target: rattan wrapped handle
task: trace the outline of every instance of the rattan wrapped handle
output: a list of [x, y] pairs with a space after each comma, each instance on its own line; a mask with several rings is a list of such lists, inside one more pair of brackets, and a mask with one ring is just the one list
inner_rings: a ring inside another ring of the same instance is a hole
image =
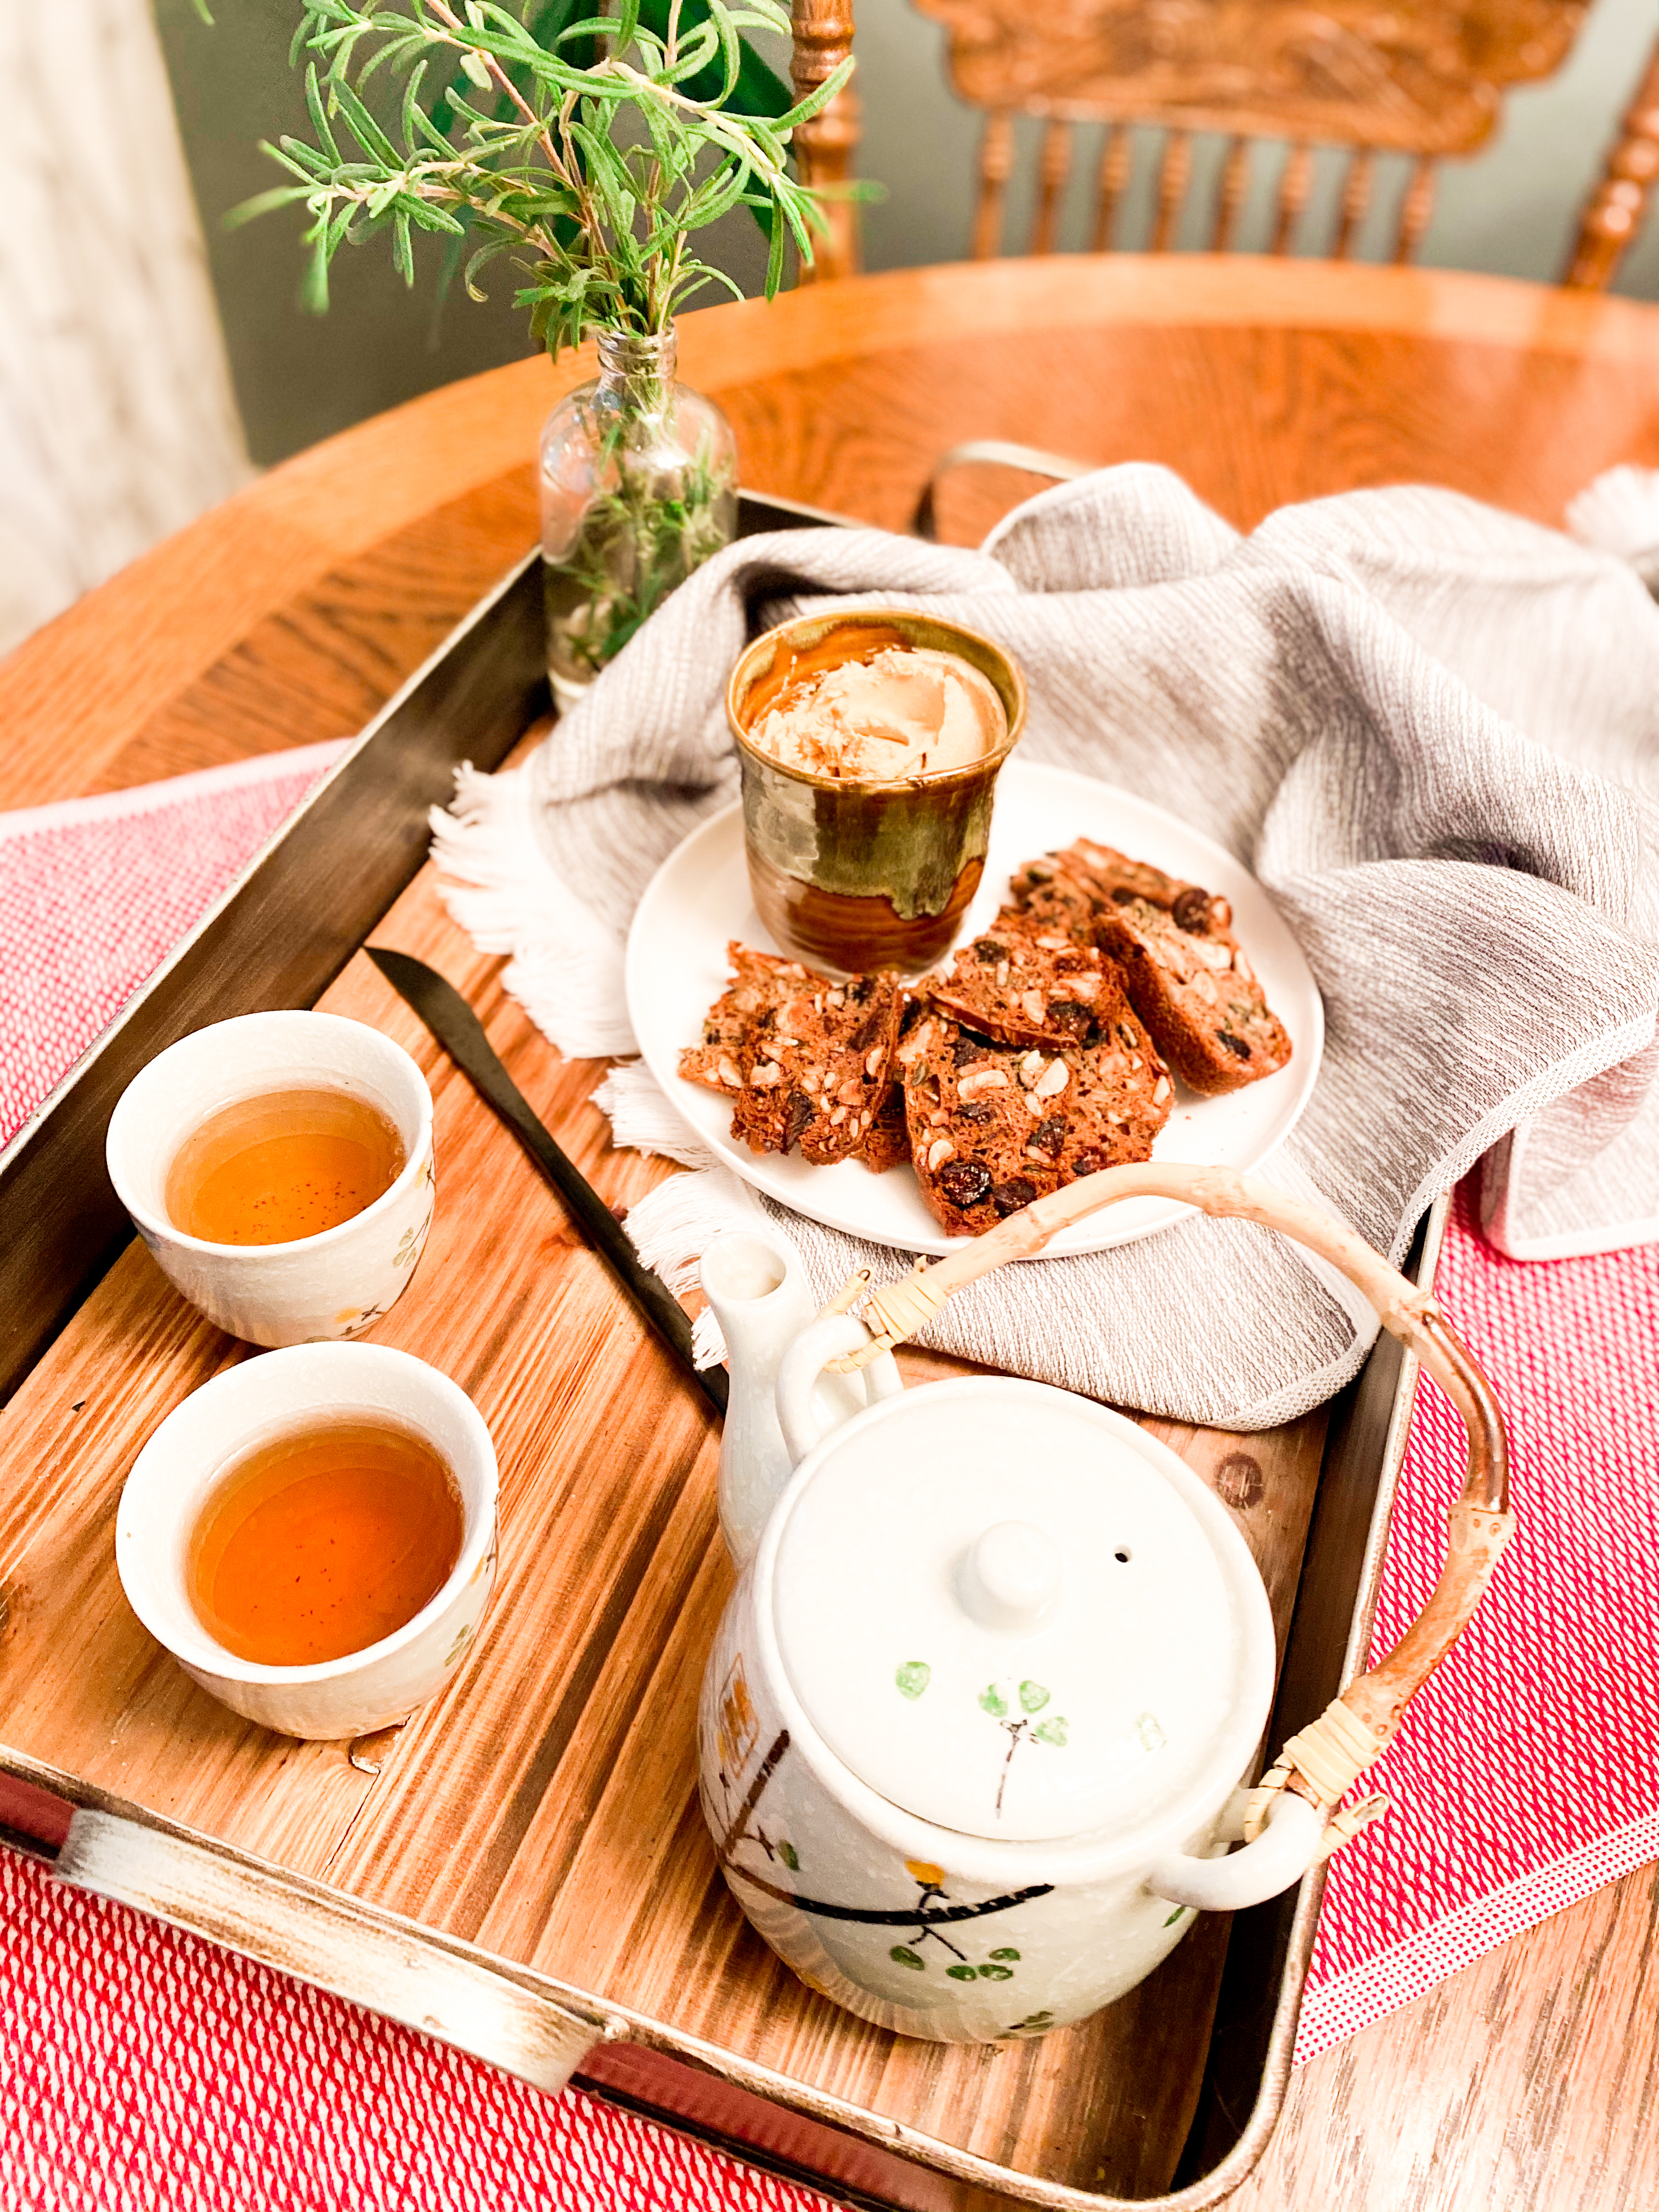
[[[1333, 1807], [1395, 1736], [1411, 1698], [1455, 1641], [1481, 1597], [1516, 1523], [1509, 1503], [1507, 1439], [1491, 1386], [1428, 1292], [1413, 1285], [1349, 1227], [1269, 1184], [1215, 1167], [1149, 1163], [1102, 1170], [1037, 1200], [942, 1261], [869, 1295], [860, 1313], [872, 1342], [848, 1364], [856, 1364], [916, 1333], [957, 1289], [1011, 1261], [1033, 1257], [1069, 1224], [1130, 1196], [1155, 1195], [1182, 1201], [1212, 1215], [1240, 1217], [1284, 1234], [1334, 1265], [1365, 1295], [1386, 1327], [1439, 1382], [1463, 1419], [1468, 1436], [1468, 1470], [1462, 1496], [1449, 1510], [1449, 1545], [1438, 1581], [1418, 1619], [1378, 1665], [1351, 1682], [1319, 1720], [1291, 1739], [1253, 1796], [1246, 1836], [1257, 1832], [1273, 1794], [1286, 1787], [1319, 1807]], [[1332, 1849], [1364, 1824], [1357, 1812], [1340, 1816], [1327, 1834]]]

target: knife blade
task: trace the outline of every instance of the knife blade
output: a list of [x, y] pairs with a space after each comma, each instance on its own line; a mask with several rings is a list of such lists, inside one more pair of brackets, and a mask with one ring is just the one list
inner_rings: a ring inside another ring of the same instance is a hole
[[550, 1182], [629, 1295], [714, 1411], [724, 1415], [728, 1400], [728, 1376], [723, 1366], [700, 1370], [694, 1364], [691, 1322], [662, 1279], [642, 1265], [623, 1225], [543, 1125], [492, 1048], [475, 1012], [446, 977], [412, 955], [374, 945], [363, 948], [384, 976], [510, 1129]]

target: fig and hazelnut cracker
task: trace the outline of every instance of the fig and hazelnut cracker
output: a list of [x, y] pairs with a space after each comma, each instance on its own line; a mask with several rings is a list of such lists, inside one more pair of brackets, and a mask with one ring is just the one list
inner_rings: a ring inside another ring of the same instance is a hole
[[1212, 928], [1203, 933], [1181, 928], [1170, 910], [1132, 896], [1112, 907], [1097, 926], [1101, 948], [1120, 965], [1127, 996], [1179, 1076], [1194, 1091], [1206, 1096], [1230, 1092], [1279, 1071], [1291, 1058], [1291, 1040], [1269, 1006], [1243, 949], [1229, 930]]
[[787, 1152], [796, 1146], [811, 1164], [829, 1164], [854, 1154], [866, 1140], [890, 1086], [902, 1000], [896, 980], [884, 971], [839, 982], [797, 966], [788, 989], [757, 1011], [738, 1037], [732, 1133], [757, 1152]]
[[1074, 928], [1086, 934], [1109, 903], [1122, 904], [1133, 896], [1171, 910], [1182, 928], [1200, 931], [1231, 927], [1231, 904], [1224, 898], [1093, 841], [1079, 837], [1069, 847], [1024, 865], [1010, 881], [1017, 907], [1039, 918], [1047, 914], [1067, 914]]
[[976, 1236], [1036, 1198], [1099, 1168], [1149, 1158], [1154, 1138], [1170, 1112], [1171, 1089], [1167, 1073], [1114, 986], [1106, 1018], [1085, 1041], [1057, 1048], [1012, 1046], [981, 1036], [931, 1007], [906, 1032], [898, 1050], [914, 1164], [926, 1203], [949, 1234]]
[[879, 1175], [909, 1162], [911, 1156], [902, 1085], [891, 1080], [860, 1150], [854, 1155], [867, 1170]]
[[1034, 917], [1066, 911], [1119, 969], [1129, 1000], [1176, 1073], [1194, 1091], [1204, 1096], [1228, 1092], [1279, 1072], [1292, 1056], [1290, 1037], [1269, 1007], [1244, 950], [1232, 933], [1229, 901], [1081, 838], [1070, 847], [1022, 870], [1014, 879], [1015, 895]]
[[756, 1151], [787, 1152], [797, 1144], [813, 1164], [826, 1164], [873, 1147], [871, 1166], [891, 1165], [896, 1112], [889, 1100], [902, 995], [893, 977], [883, 973], [838, 983], [804, 966], [732, 941], [726, 950], [734, 980], [706, 1016], [701, 1043], [681, 1052], [678, 1071], [681, 1077], [735, 1098], [732, 1133]]
[[683, 1079], [734, 1097], [744, 1088], [738, 1060], [748, 1031], [763, 1018], [773, 1021], [779, 1008], [799, 991], [819, 988], [823, 979], [813, 977], [803, 965], [731, 941], [726, 949], [733, 979], [704, 1018], [700, 1043], [681, 1050], [678, 1072]]
[[951, 971], [924, 979], [918, 990], [932, 1006], [981, 1034], [1007, 1043], [1057, 1048], [1082, 1041], [1098, 1019], [1109, 978], [1093, 945], [1073, 935], [1068, 927], [1045, 923], [1014, 908], [1005, 908], [988, 928], [957, 952]]

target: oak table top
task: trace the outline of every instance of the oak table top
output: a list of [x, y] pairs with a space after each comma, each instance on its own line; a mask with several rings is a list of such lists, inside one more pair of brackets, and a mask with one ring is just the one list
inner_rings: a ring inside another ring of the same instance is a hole
[[[1406, 480], [1442, 483], [1555, 526], [1573, 492], [1617, 460], [1659, 465], [1659, 308], [1483, 277], [1246, 258], [1070, 256], [889, 273], [690, 315], [682, 321], [681, 374], [719, 398], [735, 422], [748, 486], [901, 529], [938, 454], [966, 438], [1012, 439], [1093, 462], [1163, 461], [1243, 528], [1286, 501]], [[532, 360], [445, 388], [301, 454], [143, 557], [0, 663], [0, 808], [120, 787], [355, 731], [535, 536], [535, 436], [551, 401], [591, 367]], [[1599, 2211], [1659, 2200], [1652, 1945], [1659, 1883], [1645, 1868], [1508, 1944], [1296, 2075], [1267, 2157], [1231, 2203], [1241, 2212]], [[1006, 471], [963, 472], [941, 501], [942, 535], [969, 543], [1032, 483]]]

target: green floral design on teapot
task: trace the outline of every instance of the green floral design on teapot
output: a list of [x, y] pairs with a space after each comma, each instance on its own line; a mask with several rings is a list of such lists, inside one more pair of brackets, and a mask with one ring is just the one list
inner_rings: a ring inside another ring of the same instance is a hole
[[1051, 1703], [1051, 1693], [1045, 1686], [1028, 1679], [1021, 1680], [1012, 1696], [1020, 1708], [1020, 1717], [1011, 1720], [1012, 1701], [995, 1680], [979, 1693], [977, 1704], [1008, 1733], [1010, 1742], [999, 1780], [995, 1808], [996, 1816], [1000, 1818], [1008, 1772], [1014, 1755], [1023, 1741], [1028, 1741], [1060, 1749], [1067, 1746], [1067, 1723], [1064, 1716], [1054, 1716], [1037, 1723], [1035, 1717]]
[[1014, 1965], [1020, 1960], [1020, 1951], [1006, 1944], [992, 1949], [985, 1961], [975, 1964], [939, 1926], [921, 1917], [931, 1905], [947, 1899], [945, 1869], [927, 1861], [907, 1860], [906, 1870], [920, 1887], [917, 1910], [920, 1924], [908, 1942], [892, 1946], [888, 1955], [894, 1963], [915, 1972], [926, 1972], [928, 1965], [922, 1947], [933, 1942], [951, 1954], [952, 1962], [943, 1968], [946, 1977], [957, 1981], [972, 1983], [980, 1980], [1003, 1982], [1013, 1978]]

